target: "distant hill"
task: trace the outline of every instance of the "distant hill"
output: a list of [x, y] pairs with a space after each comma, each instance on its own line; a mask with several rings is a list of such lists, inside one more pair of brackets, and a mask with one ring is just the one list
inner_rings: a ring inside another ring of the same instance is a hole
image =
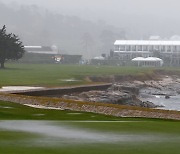
[[124, 31], [113, 26], [109, 25], [102, 21], [96, 22], [96, 23], [91, 21], [83, 20], [75, 16], [67, 16], [60, 14], [56, 14], [51, 12], [47, 10], [43, 10], [35, 5], [31, 6], [16, 6], [16, 8], [13, 8], [2, 3], [0, 3], [0, 24], [1, 28], [4, 24], [7, 26], [7, 31], [15, 33], [21, 38], [25, 45], [38, 45], [49, 46], [54, 45], [58, 46], [61, 53], [77, 54], [81, 54], [85, 57], [89, 58], [98, 55], [102, 53], [109, 53], [110, 48], [113, 48], [113, 44], [116, 39], [125, 39], [125, 31]]

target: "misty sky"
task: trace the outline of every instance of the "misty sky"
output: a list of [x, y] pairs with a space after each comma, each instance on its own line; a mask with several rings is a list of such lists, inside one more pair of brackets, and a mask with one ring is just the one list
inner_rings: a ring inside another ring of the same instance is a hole
[[180, 0], [0, 0], [6, 3], [16, 2], [20, 4], [34, 4], [65, 15], [73, 15], [78, 16], [85, 19], [97, 21], [100, 20], [104, 20], [106, 23], [114, 25], [120, 28], [124, 28], [131, 33], [134, 34], [140, 38], [146, 35], [160, 35], [164, 37], [168, 37], [175, 34], [180, 35], [180, 16], [179, 18], [180, 10]]

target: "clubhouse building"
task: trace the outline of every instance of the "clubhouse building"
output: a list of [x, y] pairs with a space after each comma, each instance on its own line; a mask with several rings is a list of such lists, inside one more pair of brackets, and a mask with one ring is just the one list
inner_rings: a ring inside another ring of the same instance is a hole
[[[149, 64], [149, 59], [148, 57], [153, 57], [161, 59], [164, 63], [166, 65], [176, 66], [180, 66], [180, 41], [168, 40], [116, 40], [114, 44], [114, 51], [109, 55], [114, 59], [119, 60], [124, 63], [126, 63], [130, 62], [134, 59], [138, 57], [142, 57], [141, 61], [142, 60], [146, 65], [145, 59], [147, 58], [148, 61], [147, 64]], [[155, 61], [155, 62], [157, 66], [157, 61]], [[152, 61], [153, 58], [151, 58]]]

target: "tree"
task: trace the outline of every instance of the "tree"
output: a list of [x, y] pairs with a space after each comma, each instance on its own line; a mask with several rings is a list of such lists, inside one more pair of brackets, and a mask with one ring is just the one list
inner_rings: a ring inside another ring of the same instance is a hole
[[8, 60], [16, 60], [20, 59], [23, 55], [25, 51], [24, 48], [23, 44], [22, 43], [18, 37], [17, 35], [11, 33], [9, 34], [6, 33], [6, 28], [5, 24], [1, 30], [0, 28], [0, 66], [1, 64], [0, 68], [4, 68], [4, 63]]

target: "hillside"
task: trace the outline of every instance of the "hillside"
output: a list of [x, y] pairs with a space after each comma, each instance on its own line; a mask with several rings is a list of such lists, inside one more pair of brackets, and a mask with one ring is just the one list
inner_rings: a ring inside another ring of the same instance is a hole
[[125, 38], [125, 32], [121, 29], [117, 29], [116, 27], [109, 25], [102, 21], [94, 22], [86, 20], [81, 19], [75, 16], [68, 16], [60, 14], [56, 14], [38, 7], [34, 5], [32, 6], [21, 6], [15, 5], [14, 7], [6, 5], [0, 2], [0, 26], [6, 25], [9, 32], [12, 32], [18, 34], [26, 46], [27, 45], [57, 45], [61, 53], [78, 54], [82, 54], [86, 57], [91, 57], [96, 56], [102, 53], [109, 53], [109, 51], [113, 46], [114, 40], [116, 39]]

